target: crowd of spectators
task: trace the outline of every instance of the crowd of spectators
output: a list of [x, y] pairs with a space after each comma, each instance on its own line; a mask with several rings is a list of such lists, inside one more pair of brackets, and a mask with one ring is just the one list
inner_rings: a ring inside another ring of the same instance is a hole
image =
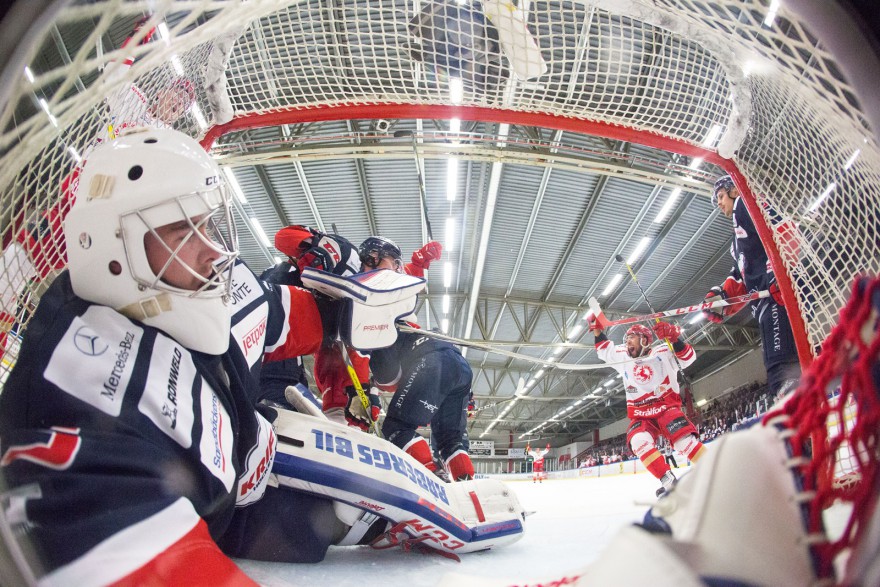
[[705, 443], [727, 432], [737, 430], [741, 425], [755, 417], [765, 413], [773, 404], [775, 399], [769, 390], [764, 384], [750, 383], [714, 399], [698, 411], [697, 426], [700, 432], [701, 441]]
[[[697, 409], [695, 421], [700, 433], [700, 438], [703, 443], [709, 442], [724, 433], [735, 430], [747, 421], [766, 412], [773, 404], [775, 399], [765, 385], [753, 382], [742, 386], [708, 402], [702, 409]], [[605, 439], [583, 451], [573, 460], [573, 466], [587, 467], [629, 460], [636, 458], [626, 441], [626, 434], [621, 434], [614, 437]]]

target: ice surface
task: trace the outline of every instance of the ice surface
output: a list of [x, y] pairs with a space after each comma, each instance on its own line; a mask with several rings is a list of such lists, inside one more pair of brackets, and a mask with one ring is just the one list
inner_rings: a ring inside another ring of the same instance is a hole
[[506, 577], [520, 583], [544, 578], [581, 567], [593, 561], [620, 527], [642, 519], [650, 504], [656, 503], [655, 492], [660, 483], [648, 473], [639, 473], [596, 478], [548, 480], [538, 484], [527, 481], [510, 481], [509, 486], [515, 491], [526, 510], [535, 512], [526, 519], [524, 537], [513, 545], [496, 550], [462, 555], [460, 563], [438, 556], [403, 551], [400, 547], [379, 551], [366, 547], [332, 547], [323, 562], [312, 565], [302, 565], [237, 561], [243, 570], [256, 581], [265, 586], [378, 587], [424, 587], [437, 585], [446, 573], [454, 572], [496, 579]]

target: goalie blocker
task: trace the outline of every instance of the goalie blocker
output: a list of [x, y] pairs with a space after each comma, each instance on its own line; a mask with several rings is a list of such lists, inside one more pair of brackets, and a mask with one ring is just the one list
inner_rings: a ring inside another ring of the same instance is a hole
[[[506, 546], [523, 537], [525, 512], [514, 493], [501, 481], [489, 479], [444, 483], [409, 455], [388, 442], [359, 430], [312, 416], [278, 409], [274, 424], [278, 445], [272, 472], [275, 484], [300, 491], [326, 497], [364, 512], [357, 521], [349, 514], [350, 532], [338, 544], [362, 544], [385, 530], [405, 531], [413, 542], [420, 542], [443, 552], [458, 554]], [[388, 524], [374, 524], [375, 517], [385, 520]], [[337, 508], [339, 518], [346, 508]], [[400, 538], [390, 536], [395, 544]]]

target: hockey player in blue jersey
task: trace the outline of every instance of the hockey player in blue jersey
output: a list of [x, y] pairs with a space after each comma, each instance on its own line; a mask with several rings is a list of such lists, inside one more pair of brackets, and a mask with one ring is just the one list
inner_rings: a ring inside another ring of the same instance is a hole
[[75, 202], [64, 224], [70, 266], [45, 293], [26, 332], [18, 361], [0, 396], [0, 438], [3, 476], [17, 504], [8, 519], [19, 535], [29, 538], [42, 558], [38, 579], [45, 584], [253, 584], [228, 557], [293, 562], [318, 562], [340, 529], [330, 500], [270, 486], [269, 479], [278, 440], [268, 420], [253, 408], [262, 361], [311, 354], [321, 341], [321, 322], [312, 294], [304, 289], [264, 285], [238, 259], [230, 201], [217, 165], [198, 143], [177, 131], [140, 129], [96, 148], [83, 169]]
[[[416, 432], [418, 428], [430, 424], [437, 451], [452, 480], [471, 480], [474, 475], [473, 465], [467, 453], [466, 440], [467, 408], [471, 395], [472, 372], [468, 363], [452, 344], [425, 336], [419, 333], [399, 332], [396, 343], [390, 347], [371, 351], [370, 366], [374, 381], [380, 389], [394, 392], [381, 430], [385, 438], [408, 453], [430, 470], [436, 470], [428, 442]], [[364, 270], [389, 269], [398, 272], [405, 272], [400, 249], [390, 240], [380, 237], [370, 237], [359, 246], [359, 253]], [[371, 414], [367, 415], [356, 396], [352, 396], [346, 409], [349, 420], [359, 420], [367, 424], [378, 417], [378, 399], [374, 394], [372, 398]]]
[[[768, 387], [774, 394], [783, 395], [796, 387], [800, 374], [800, 370], [794, 338], [784, 303], [767, 255], [754, 224], [736, 186], [730, 176], [723, 176], [714, 183], [713, 204], [728, 218], [732, 219], [734, 234], [731, 251], [735, 263], [728, 277], [722, 285], [714, 287], [706, 295], [706, 302], [769, 289], [773, 296], [750, 302], [752, 314], [757, 320], [761, 334], [764, 362], [768, 380]], [[705, 317], [712, 322], [721, 323], [725, 316], [733, 315], [744, 307], [744, 303], [725, 307], [721, 310], [704, 310]]]

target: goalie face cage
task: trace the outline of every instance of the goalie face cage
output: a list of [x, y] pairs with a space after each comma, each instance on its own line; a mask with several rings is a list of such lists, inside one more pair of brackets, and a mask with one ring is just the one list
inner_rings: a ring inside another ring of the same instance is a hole
[[[733, 176], [758, 227], [782, 290], [805, 366], [830, 331], [856, 274], [880, 272], [880, 245], [875, 231], [880, 222], [880, 151], [852, 89], [834, 58], [784, 5], [771, 26], [764, 26], [769, 12], [765, 0], [521, 0], [514, 16], [497, 0], [483, 0], [485, 13], [497, 12], [494, 34], [472, 38], [487, 27], [480, 17], [465, 23], [449, 17], [475, 11], [447, 9], [448, 1], [358, 0], [331, 8], [318, 0], [204, 1], [163, 0], [153, 5], [158, 12], [140, 30], [140, 38], [161, 21], [160, 40], [107, 45], [105, 40], [122, 38], [143, 16], [141, 2], [74, 0], [32, 22], [0, 82], [0, 222], [4, 251], [0, 272], [0, 377], [4, 378], [14, 361], [17, 338], [50, 274], [64, 265], [64, 244], [57, 226], [77, 178], [77, 167], [96, 142], [107, 138], [109, 125], [157, 124], [148, 110], [153, 98], [186, 78], [195, 91], [195, 105], [174, 125], [220, 153], [233, 151], [242, 163], [252, 154], [238, 144], [255, 127], [335, 119], [454, 118], [514, 123], [600, 135], [666, 149], [720, 165]], [[143, 98], [129, 110], [104, 97], [136, 90]], [[110, 76], [103, 65], [132, 58], [136, 63], [121, 77]], [[526, 20], [540, 57], [523, 40], [515, 15]], [[673, 171], [702, 180], [708, 198], [713, 179], [682, 166]], [[450, 97], [450, 74], [462, 79], [461, 97]], [[513, 72], [529, 72], [525, 81]]]

